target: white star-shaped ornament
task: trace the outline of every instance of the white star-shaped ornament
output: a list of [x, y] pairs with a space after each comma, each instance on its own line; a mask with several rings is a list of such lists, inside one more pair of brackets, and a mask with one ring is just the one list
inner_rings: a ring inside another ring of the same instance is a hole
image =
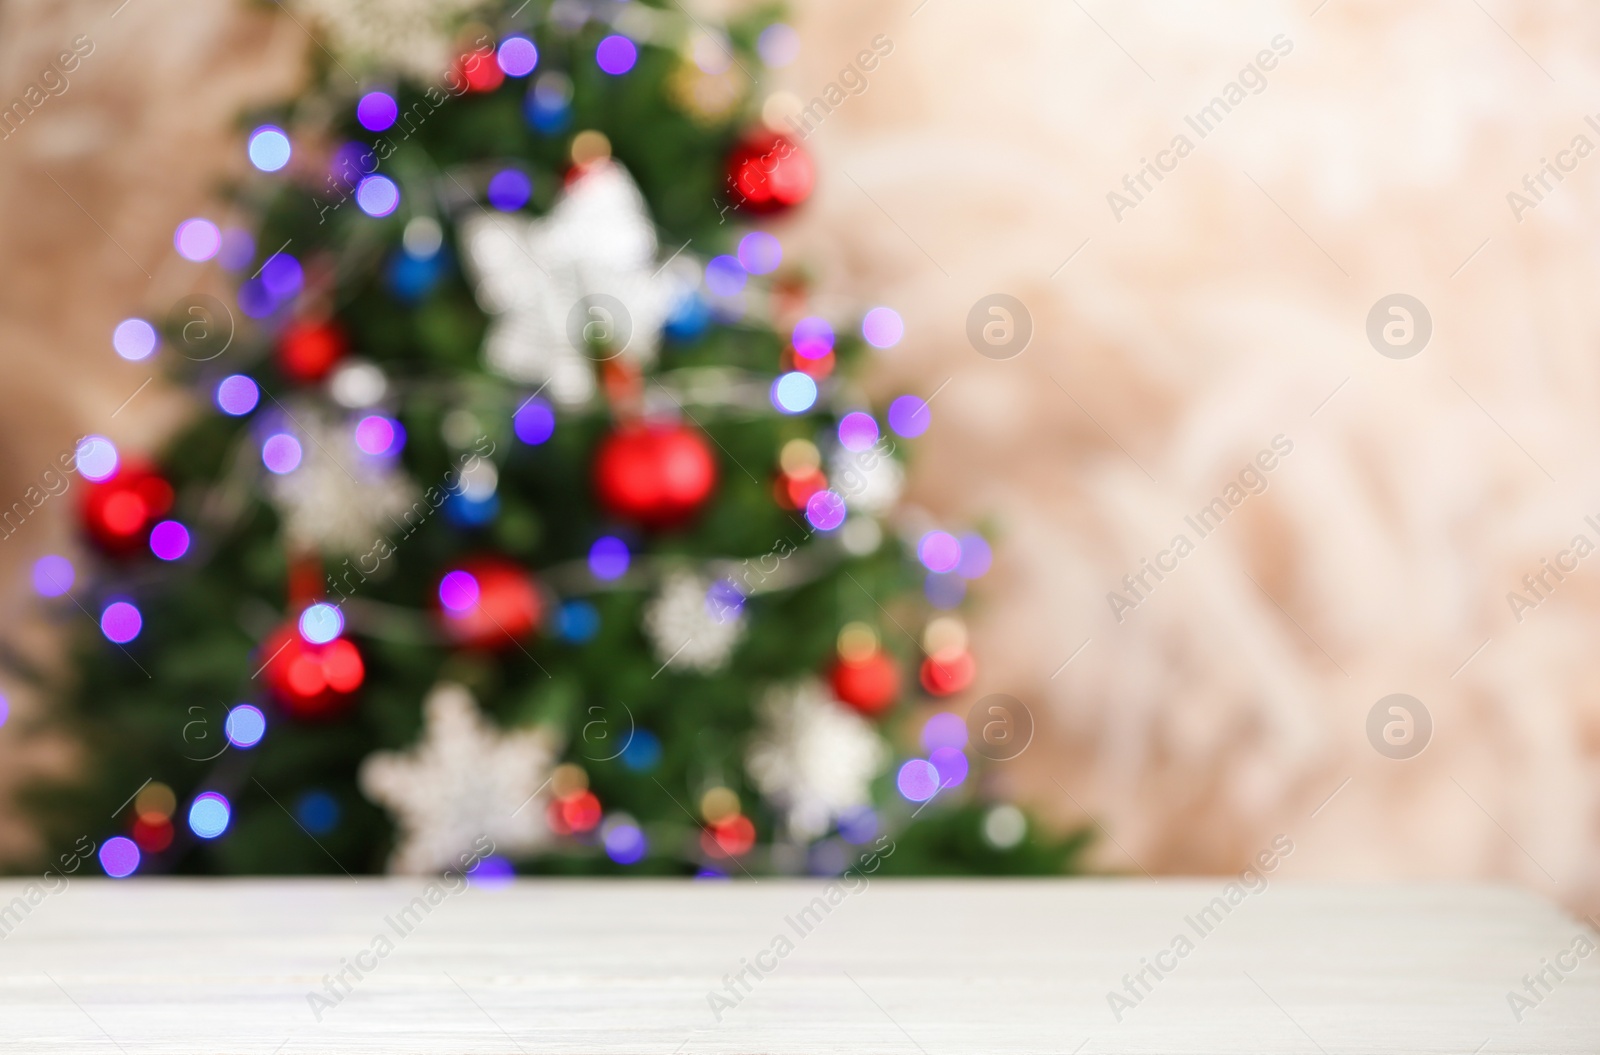
[[744, 634], [743, 612], [709, 596], [710, 581], [692, 572], [680, 571], [668, 575], [656, 596], [644, 607], [643, 628], [659, 661], [674, 669], [713, 673], [723, 668]]
[[[479, 0], [294, 0], [292, 7], [322, 28], [334, 50], [349, 64], [398, 70], [426, 83], [437, 83], [452, 59], [451, 42], [470, 9], [481, 6]], [[479, 60], [494, 62], [490, 55]]]
[[360, 767], [359, 782], [364, 795], [391, 811], [399, 829], [399, 842], [388, 865], [392, 873], [431, 874], [456, 866], [485, 835], [499, 853], [524, 853], [540, 847], [550, 836], [539, 797], [547, 783], [556, 752], [541, 730], [501, 731], [483, 716], [470, 692], [459, 684], [441, 683], [432, 690], [425, 703], [425, 728], [420, 741], [407, 753], [377, 752], [367, 757]]
[[[488, 366], [511, 380], [548, 386], [550, 397], [561, 403], [582, 404], [596, 392], [595, 364], [605, 357], [624, 356], [642, 365], [654, 360], [662, 327], [677, 299], [686, 292], [683, 276], [657, 266], [655, 232], [640, 191], [620, 163], [605, 161], [592, 164], [569, 185], [562, 200], [542, 219], [497, 213], [478, 213], [460, 223], [463, 254], [475, 282], [478, 304], [492, 317], [483, 352]], [[596, 351], [589, 341], [603, 342], [606, 350]]]
[[369, 553], [377, 542], [393, 531], [397, 517], [411, 510], [419, 492], [393, 457], [366, 456], [356, 445], [353, 429], [347, 424], [340, 424], [307, 407], [298, 407], [292, 421], [303, 452], [300, 464], [289, 473], [269, 476], [266, 491], [279, 512], [288, 541], [294, 549], [318, 551], [328, 555]]
[[855, 807], [871, 804], [870, 784], [890, 759], [888, 749], [878, 731], [857, 713], [836, 700], [818, 680], [809, 679], [792, 686], [779, 686], [768, 691], [759, 712], [760, 723], [747, 749], [746, 768], [757, 787], [784, 815], [790, 835], [805, 842], [820, 837], [838, 817]]

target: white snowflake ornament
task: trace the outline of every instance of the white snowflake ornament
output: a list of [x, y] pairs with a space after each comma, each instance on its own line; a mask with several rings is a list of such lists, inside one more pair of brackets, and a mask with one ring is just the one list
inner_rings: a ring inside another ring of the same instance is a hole
[[745, 632], [741, 598], [729, 583], [713, 584], [694, 572], [676, 571], [666, 576], [657, 594], [645, 607], [643, 619], [644, 629], [659, 662], [671, 668], [709, 673], [722, 669]]
[[377, 752], [364, 759], [359, 772], [360, 788], [369, 799], [385, 807], [395, 818], [401, 838], [388, 866], [392, 873], [433, 874], [456, 864], [485, 835], [501, 853], [523, 853], [537, 848], [550, 837], [542, 805], [536, 801], [548, 780], [556, 754], [542, 730], [501, 731], [483, 716], [470, 692], [458, 683], [439, 683], [425, 701], [425, 729], [419, 742], [406, 753]]
[[483, 0], [294, 0], [293, 9], [320, 27], [340, 59], [353, 65], [399, 71], [422, 81], [436, 83], [456, 56], [451, 53], [451, 43], [469, 11], [482, 5]]
[[285, 533], [292, 549], [349, 555], [367, 553], [379, 539], [394, 532], [397, 517], [411, 508], [419, 492], [392, 457], [373, 457], [358, 450], [351, 425], [325, 419], [309, 408], [296, 408], [293, 430], [302, 450], [300, 464], [288, 472], [270, 476], [267, 491], [282, 520]]
[[746, 755], [746, 768], [752, 780], [767, 798], [783, 812], [791, 836], [808, 841], [824, 835], [835, 820], [852, 809], [870, 803], [869, 785], [888, 763], [888, 749], [875, 728], [854, 711], [837, 701], [819, 681], [809, 680], [792, 686], [772, 688], [761, 705], [760, 723]]
[[[656, 261], [656, 236], [641, 193], [620, 163], [605, 161], [592, 164], [567, 190], [564, 198], [543, 219], [498, 213], [475, 213], [460, 224], [463, 252], [476, 284], [477, 301], [492, 318], [483, 351], [488, 366], [513, 381], [545, 385], [554, 401], [571, 404], [588, 402], [596, 391], [594, 362], [603, 355], [625, 355], [642, 365], [654, 360], [662, 326], [683, 288], [676, 274], [661, 274]], [[587, 338], [606, 343], [608, 352], [591, 352]]]

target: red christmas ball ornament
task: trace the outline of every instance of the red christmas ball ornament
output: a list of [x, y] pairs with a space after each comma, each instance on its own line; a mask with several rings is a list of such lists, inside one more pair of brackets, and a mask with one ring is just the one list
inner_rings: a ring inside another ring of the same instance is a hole
[[617, 429], [602, 442], [593, 465], [593, 482], [599, 502], [611, 514], [656, 530], [679, 526], [691, 518], [709, 498], [717, 481], [717, 465], [703, 432], [680, 424], [631, 424]]
[[277, 631], [263, 643], [262, 652], [268, 658], [262, 671], [262, 678], [288, 712], [298, 719], [315, 719], [335, 716], [347, 707], [353, 694], [363, 683], [365, 675], [364, 663], [355, 645], [343, 636], [321, 645], [308, 643], [292, 622]]
[[975, 661], [969, 652], [963, 650], [929, 657], [921, 665], [920, 678], [923, 688], [933, 696], [949, 696], [961, 691], [971, 684], [976, 674]]
[[124, 462], [113, 477], [101, 482], [87, 484], [80, 512], [85, 530], [102, 550], [113, 555], [128, 555], [147, 544], [151, 528], [172, 506], [174, 496], [172, 486], [151, 468], [141, 464]]
[[309, 384], [323, 380], [348, 351], [348, 342], [342, 329], [330, 320], [300, 320], [289, 325], [280, 336], [277, 351], [278, 366], [285, 376], [296, 383]]
[[463, 562], [441, 576], [437, 594], [441, 621], [447, 636], [460, 645], [472, 648], [496, 650], [514, 647], [539, 627], [543, 614], [543, 604], [529, 572], [512, 561], [498, 557], [479, 557]]
[[736, 205], [750, 212], [765, 215], [780, 213], [800, 204], [809, 198], [815, 182], [815, 168], [812, 160], [796, 140], [778, 133], [758, 132], [741, 141], [729, 155], [726, 170], [732, 199]]
[[835, 697], [865, 715], [874, 716], [889, 708], [899, 696], [900, 677], [898, 668], [890, 656], [878, 649], [865, 656], [852, 659], [841, 658], [830, 671], [830, 681]]

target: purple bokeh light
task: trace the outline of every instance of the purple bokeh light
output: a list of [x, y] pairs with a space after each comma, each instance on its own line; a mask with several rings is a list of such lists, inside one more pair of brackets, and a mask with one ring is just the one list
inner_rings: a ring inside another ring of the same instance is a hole
[[203, 218], [192, 218], [184, 221], [177, 227], [174, 236], [174, 244], [179, 255], [192, 262], [205, 262], [217, 255], [222, 245], [222, 235], [215, 223]]
[[550, 403], [536, 396], [530, 398], [521, 405], [513, 416], [514, 432], [523, 443], [533, 446], [541, 445], [550, 439], [553, 434], [555, 426], [555, 415]]
[[282, 475], [294, 471], [301, 463], [303, 452], [300, 444], [296, 438], [286, 433], [275, 433], [267, 438], [262, 444], [262, 461], [266, 468], [275, 474]]
[[834, 350], [835, 334], [830, 324], [825, 320], [816, 316], [809, 316], [798, 320], [792, 332], [792, 343], [796, 353], [803, 358], [814, 360], [824, 358]]
[[224, 729], [226, 737], [233, 746], [242, 749], [252, 748], [261, 741], [266, 730], [266, 720], [262, 711], [251, 704], [239, 704], [231, 709], [225, 722]]
[[236, 227], [229, 227], [222, 231], [218, 260], [223, 267], [231, 271], [239, 271], [248, 266], [255, 256], [255, 240], [249, 231]]
[[132, 840], [122, 836], [114, 836], [103, 843], [98, 853], [102, 869], [108, 877], [116, 879], [124, 878], [134, 873], [140, 864], [141, 855], [137, 846]]
[[98, 435], [91, 435], [84, 438], [78, 445], [75, 452], [75, 464], [80, 474], [86, 479], [92, 482], [102, 482], [113, 477], [118, 470], [120, 459], [115, 445], [106, 437]]
[[396, 184], [387, 177], [380, 175], [371, 175], [362, 179], [357, 187], [355, 198], [358, 205], [364, 213], [375, 218], [386, 217], [393, 213], [399, 205], [400, 193]]
[[284, 300], [297, 295], [304, 286], [304, 270], [299, 260], [291, 254], [278, 252], [269, 257], [260, 268], [259, 279], [263, 287], [278, 300]]
[[266, 288], [258, 277], [241, 282], [237, 292], [237, 302], [242, 313], [252, 319], [262, 319], [272, 314], [278, 308], [278, 301]]
[[746, 599], [744, 594], [732, 580], [727, 578], [719, 578], [708, 587], [706, 595], [706, 608], [709, 615], [719, 622], [726, 622], [736, 617], [742, 609]]
[[626, 573], [631, 561], [631, 555], [628, 547], [622, 539], [612, 536], [601, 536], [591, 547], [588, 557], [588, 561], [591, 571], [596, 578], [609, 581], [619, 578]]
[[389, 453], [394, 445], [397, 433], [396, 424], [393, 420], [381, 415], [370, 415], [361, 419], [355, 427], [354, 436], [357, 447], [366, 454], [377, 456]]
[[236, 374], [223, 378], [216, 387], [215, 401], [219, 409], [231, 416], [241, 416], [253, 410], [259, 404], [259, 387], [253, 379], [244, 374]]
[[890, 348], [899, 343], [904, 334], [904, 324], [900, 315], [889, 307], [877, 307], [867, 312], [863, 319], [861, 329], [863, 337], [871, 346], [880, 349]]
[[35, 590], [43, 597], [58, 597], [67, 593], [71, 588], [75, 580], [75, 568], [69, 559], [59, 555], [47, 555], [37, 559], [32, 568], [32, 580]]
[[911, 759], [902, 765], [897, 775], [896, 784], [901, 795], [910, 801], [920, 803], [932, 798], [939, 790], [940, 776], [936, 767], [929, 761], [922, 759]]
[[838, 434], [841, 445], [850, 451], [859, 452], [870, 449], [878, 440], [880, 434], [877, 422], [870, 414], [858, 410], [847, 414], [839, 421]]
[[737, 259], [749, 274], [762, 275], [770, 273], [778, 267], [782, 259], [782, 245], [775, 236], [763, 231], [754, 231], [745, 235], [738, 244]]
[[614, 34], [601, 39], [596, 49], [596, 62], [603, 71], [614, 76], [619, 76], [631, 70], [637, 62], [638, 54], [636, 45], [628, 38], [619, 34]]
[[857, 845], [862, 845], [872, 840], [878, 832], [879, 824], [876, 812], [869, 806], [862, 805], [846, 810], [838, 819], [839, 834], [846, 842]]
[[708, 289], [716, 296], [725, 297], [735, 296], [743, 290], [748, 280], [748, 273], [737, 257], [726, 255], [719, 255], [711, 259], [707, 264], [705, 270], [705, 282]]
[[530, 201], [532, 193], [532, 183], [527, 174], [517, 169], [503, 169], [495, 174], [489, 181], [487, 188], [487, 197], [491, 205], [499, 211], [513, 212], [522, 208]]
[[773, 68], [779, 68], [789, 65], [798, 57], [800, 46], [799, 34], [789, 25], [782, 23], [774, 23], [764, 29], [758, 36], [757, 45], [758, 52], [766, 65]]
[[918, 544], [918, 560], [932, 572], [945, 573], [953, 571], [961, 560], [961, 547], [959, 541], [952, 535], [946, 532], [935, 530], [924, 534]]
[[528, 37], [514, 35], [506, 38], [500, 44], [497, 55], [497, 62], [504, 73], [511, 77], [522, 77], [528, 75], [536, 68], [539, 58], [537, 48]]
[[113, 348], [120, 357], [129, 361], [141, 361], [149, 357], [156, 349], [158, 339], [154, 327], [144, 319], [136, 318], [123, 319], [113, 331]]
[[818, 531], [831, 531], [843, 524], [846, 514], [846, 505], [842, 497], [832, 490], [818, 490], [807, 501], [805, 514], [808, 522]]
[[357, 183], [360, 176], [373, 173], [379, 161], [375, 151], [369, 149], [360, 142], [350, 141], [344, 143], [333, 152], [329, 159], [327, 176], [331, 182], [340, 188], [349, 189]]
[[190, 534], [184, 525], [174, 520], [164, 520], [155, 525], [151, 531], [149, 541], [150, 549], [155, 556], [164, 561], [175, 561], [188, 552], [191, 540]]
[[510, 885], [515, 879], [514, 865], [507, 859], [496, 854], [482, 858], [467, 874], [468, 883], [485, 889], [499, 889]]
[[965, 779], [969, 770], [969, 761], [962, 751], [955, 747], [940, 747], [933, 750], [930, 754], [929, 760], [937, 771], [941, 787], [947, 788], [960, 785]]
[[480, 595], [480, 587], [476, 578], [468, 572], [457, 569], [449, 572], [442, 577], [438, 590], [440, 602], [451, 613], [460, 614], [473, 608], [478, 602]]
[[359, 100], [356, 110], [357, 119], [364, 129], [374, 132], [382, 132], [393, 126], [398, 116], [398, 106], [395, 99], [385, 91], [374, 91], [366, 94]]
[[648, 843], [642, 830], [630, 819], [608, 822], [603, 830], [602, 839], [607, 855], [616, 863], [624, 865], [632, 865], [643, 859], [647, 852]]
[[118, 644], [125, 644], [137, 638], [142, 629], [142, 616], [137, 607], [127, 601], [114, 601], [103, 610], [100, 620], [100, 624], [103, 634], [111, 641]]
[[968, 741], [967, 725], [961, 716], [948, 712], [941, 712], [930, 717], [922, 729], [921, 740], [925, 749], [932, 751], [942, 748], [964, 748]]
[[959, 607], [966, 595], [966, 580], [957, 574], [946, 574], [931, 572], [927, 575], [924, 585], [924, 595], [933, 607], [940, 610], [949, 610]]
[[982, 536], [975, 533], [967, 533], [960, 536], [961, 558], [956, 570], [963, 578], [972, 579], [981, 577], [989, 571], [992, 563], [992, 552], [988, 543]]
[[888, 420], [890, 427], [896, 434], [906, 438], [914, 438], [925, 432], [931, 423], [931, 414], [925, 401], [914, 395], [904, 395], [895, 399], [889, 407]]

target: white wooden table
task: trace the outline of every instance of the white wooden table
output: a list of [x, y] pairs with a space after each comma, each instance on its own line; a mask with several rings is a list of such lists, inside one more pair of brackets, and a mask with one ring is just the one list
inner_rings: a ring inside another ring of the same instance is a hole
[[[1210, 922], [1199, 915], [1223, 888], [1222, 881], [878, 881], [834, 889], [836, 905], [805, 909], [827, 890], [820, 882], [703, 883], [522, 881], [505, 887], [435, 891], [439, 904], [400, 916], [422, 880], [74, 881], [21, 916], [0, 914], [0, 955], [0, 1051], [29, 1053], [518, 1053], [961, 1055], [1000, 1053], [1452, 1053], [1600, 1053], [1600, 952], [1581, 957], [1569, 950], [1600, 937], [1529, 894], [1484, 886], [1310, 886], [1277, 881]], [[1533, 1003], [1522, 977], [1543, 969], [1551, 991]], [[335, 1003], [322, 979], [344, 970], [350, 993]], [[0, 911], [26, 886], [0, 882]], [[1163, 955], [1184, 934], [1192, 950]], [[1519, 1022], [1507, 994], [1525, 994]]]

